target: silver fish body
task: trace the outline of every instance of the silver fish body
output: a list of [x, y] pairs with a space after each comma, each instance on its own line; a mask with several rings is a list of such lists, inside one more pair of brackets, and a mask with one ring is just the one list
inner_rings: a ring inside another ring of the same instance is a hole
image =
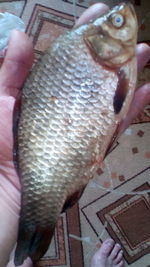
[[[120, 122], [126, 115], [133, 96], [136, 80], [136, 64], [135, 51], [137, 27], [136, 18], [133, 9], [130, 5], [122, 4], [97, 20], [73, 30], [58, 38], [36, 65], [26, 82], [22, 93], [21, 108], [16, 142], [17, 148], [16, 158], [22, 186], [22, 203], [17, 247], [15, 257], [15, 266], [20, 265], [29, 255], [34, 262], [40, 259], [47, 249], [54, 231], [55, 225], [66, 201], [70, 199], [73, 194], [80, 192], [94, 175], [105, 155]], [[114, 25], [114, 18], [117, 13], [125, 19], [123, 26]], [[110, 34], [114, 28], [118, 35], [116, 39]], [[128, 39], [125, 35], [125, 26], [127, 30]]]

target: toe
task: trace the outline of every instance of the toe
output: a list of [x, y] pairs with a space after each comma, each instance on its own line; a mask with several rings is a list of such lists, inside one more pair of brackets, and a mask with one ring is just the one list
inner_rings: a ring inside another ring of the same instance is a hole
[[107, 257], [109, 256], [114, 248], [115, 244], [114, 240], [110, 239], [106, 239], [103, 243], [100, 249], [100, 252], [102, 256]]
[[111, 260], [115, 260], [117, 258], [119, 251], [120, 253], [121, 248], [120, 244], [115, 244], [115, 245], [112, 251], [111, 250], [110, 258]]
[[125, 265], [124, 266], [124, 261], [123, 260], [116, 266], [119, 267], [124, 267]]
[[116, 264], [119, 264], [123, 259], [123, 251], [121, 249], [118, 254], [114, 260], [115, 265]]
[[102, 266], [106, 266], [107, 260], [113, 249], [115, 245], [115, 242], [111, 239], [106, 239], [102, 244], [100, 248], [95, 254], [92, 259], [91, 264], [92, 267]]

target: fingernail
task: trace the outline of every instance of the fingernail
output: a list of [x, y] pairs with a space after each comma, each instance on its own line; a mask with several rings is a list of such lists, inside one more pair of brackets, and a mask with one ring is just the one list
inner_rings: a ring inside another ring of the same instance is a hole
[[16, 39], [17, 38], [19, 33], [20, 33], [20, 31], [15, 29], [15, 30], [12, 31], [10, 35], [10, 39], [13, 39], [11, 38]]

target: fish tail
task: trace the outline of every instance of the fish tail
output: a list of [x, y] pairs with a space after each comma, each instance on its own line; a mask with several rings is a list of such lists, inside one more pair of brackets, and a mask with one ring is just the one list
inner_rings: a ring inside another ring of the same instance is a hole
[[16, 249], [15, 253], [15, 257], [14, 262], [15, 266], [18, 266], [23, 264], [24, 260], [28, 257], [32, 258], [33, 263], [38, 261], [45, 253], [47, 250], [51, 240], [54, 232], [54, 227], [53, 229], [49, 226], [47, 227], [33, 226], [29, 228], [25, 225], [20, 224], [19, 235]]

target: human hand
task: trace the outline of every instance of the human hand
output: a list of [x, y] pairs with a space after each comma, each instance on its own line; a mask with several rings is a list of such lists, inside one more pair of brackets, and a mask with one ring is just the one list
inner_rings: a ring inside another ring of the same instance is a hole
[[16, 241], [17, 235], [18, 220], [20, 207], [20, 186], [19, 179], [14, 168], [12, 157], [13, 142], [12, 133], [12, 120], [14, 103], [19, 90], [22, 86], [25, 79], [30, 69], [33, 62], [33, 51], [31, 42], [27, 36], [23, 33], [19, 32], [14, 32], [9, 45], [4, 61], [0, 70], [0, 197], [0, 230], [0, 267], [6, 266], [9, 258], [9, 255]]
[[[15, 171], [12, 160], [12, 149], [13, 145], [12, 132], [12, 116], [15, 99], [19, 90], [22, 86], [32, 64], [33, 60], [33, 52], [31, 43], [26, 35], [22, 33], [16, 32], [10, 42], [7, 53], [0, 72], [0, 122], [1, 120], [0, 129], [0, 175], [1, 179], [0, 186], [1, 197], [0, 202], [0, 219], [0, 227], [1, 231], [0, 236], [0, 266], [6, 266], [6, 262], [8, 261], [9, 254], [16, 240], [20, 205], [20, 186], [19, 179]], [[137, 115], [137, 113], [143, 109], [146, 104], [150, 102], [150, 84], [140, 87], [136, 92], [129, 112], [121, 126], [120, 133], [122, 132]], [[109, 8], [104, 5], [99, 3], [94, 5], [87, 10], [76, 23], [76, 26], [80, 25], [101, 14]], [[144, 44], [137, 45], [137, 53], [139, 69], [142, 69], [150, 56], [150, 48]], [[31, 262], [28, 261], [22, 266], [27, 267], [31, 266]], [[15, 266], [12, 262], [6, 267]]]

